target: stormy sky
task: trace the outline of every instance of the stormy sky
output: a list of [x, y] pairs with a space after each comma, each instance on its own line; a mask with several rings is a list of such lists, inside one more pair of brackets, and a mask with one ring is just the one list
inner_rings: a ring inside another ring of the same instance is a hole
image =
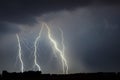
[[[58, 27], [62, 29], [64, 34], [65, 54], [69, 67], [69, 73], [92, 72], [116, 72], [120, 71], [120, 16], [120, 4], [119, 0], [1, 0], [0, 3], [0, 71], [1, 73], [4, 69], [5, 70], [12, 72], [19, 72], [20, 70], [20, 63], [18, 57], [18, 45], [16, 37], [16, 34], [19, 34], [21, 43], [23, 56], [24, 66], [26, 71], [31, 70], [35, 70], [33, 69], [34, 65], [33, 58], [34, 44], [33, 44], [41, 28], [41, 24], [42, 22], [46, 22], [50, 27], [53, 35], [60, 45], [61, 41], [60, 34]], [[45, 28], [42, 33], [41, 38], [39, 41], [38, 50], [38, 62], [41, 67], [43, 73], [62, 73], [61, 63], [60, 59], [57, 59], [53, 53], [52, 48], [47, 36], [47, 31]]]

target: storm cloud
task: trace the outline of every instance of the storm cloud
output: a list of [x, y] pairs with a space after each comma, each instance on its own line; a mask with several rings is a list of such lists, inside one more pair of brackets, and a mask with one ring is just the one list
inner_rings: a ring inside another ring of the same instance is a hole
[[36, 23], [36, 17], [39, 16], [40, 16], [46, 13], [55, 12], [62, 10], [72, 10], [79, 7], [83, 7], [95, 5], [97, 6], [106, 5], [119, 5], [119, 0], [113, 0], [115, 1], [108, 0], [110, 1], [106, 0], [68, 0], [70, 1], [62, 0], [10, 0], [12, 1], [6, 0], [1, 0], [0, 3], [0, 22], [8, 22], [22, 24], [32, 24]]

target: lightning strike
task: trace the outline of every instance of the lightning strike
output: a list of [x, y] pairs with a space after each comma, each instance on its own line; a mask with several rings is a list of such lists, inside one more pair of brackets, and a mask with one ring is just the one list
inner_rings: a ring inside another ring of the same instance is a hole
[[[64, 41], [64, 37], [62, 29], [59, 27], [59, 31], [61, 32], [62, 44], [62, 53], [64, 54], [62, 54], [65, 58], [64, 53], [65, 55], [65, 48]], [[64, 73], [68, 74], [68, 65], [64, 63], [63, 59], [62, 61], [63, 65], [63, 71], [66, 71]], [[66, 70], [64, 66], [64, 64], [66, 66]]]
[[[67, 74], [68, 73], [68, 64], [67, 64], [67, 60], [65, 58], [63, 54], [64, 54], [64, 45], [63, 45], [63, 51], [58, 48], [58, 43], [52, 38], [51, 31], [48, 25], [46, 23], [43, 24], [45, 25], [48, 31], [48, 37], [52, 44], [52, 43], [56, 51], [58, 52], [62, 60], [62, 64], [63, 64], [63, 75], [64, 73]], [[65, 67], [67, 68], [66, 70], [64, 70], [64, 65], [65, 65]], [[62, 41], [63, 42], [63, 41]], [[63, 43], [64, 44], [64, 43]]]
[[20, 39], [18, 34], [16, 34], [17, 40], [18, 42], [19, 54], [18, 54], [21, 65], [21, 72], [25, 71], [24, 70], [24, 66], [22, 58], [22, 54], [21, 47]]
[[40, 39], [43, 28], [43, 26], [42, 26], [38, 36], [35, 40], [34, 47], [34, 63], [36, 67], [37, 67], [40, 72], [41, 70], [41, 68], [37, 61], [37, 46], [39, 39]]

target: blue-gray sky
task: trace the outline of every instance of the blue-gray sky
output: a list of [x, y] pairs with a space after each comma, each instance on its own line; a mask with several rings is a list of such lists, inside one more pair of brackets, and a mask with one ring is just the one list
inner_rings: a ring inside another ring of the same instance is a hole
[[[52, 32], [56, 39], [60, 43], [61, 40], [59, 31], [58, 30], [58, 26], [59, 28], [60, 26], [64, 33], [65, 42], [66, 50], [66, 57], [68, 61], [69, 69], [69, 73], [88, 72], [109, 72], [113, 71], [117, 72], [120, 71], [120, 36], [120, 2], [117, 0], [71, 0], [67, 1], [63, 0], [58, 1], [54, 0], [5, 0], [1, 0], [0, 3], [0, 72], [2, 72], [2, 70], [7, 70], [13, 72], [20, 71], [20, 65], [18, 57], [18, 53], [17, 40], [15, 35], [17, 32], [20, 36], [22, 48], [23, 55], [23, 59], [25, 64], [25, 70], [32, 70], [33, 68], [33, 52], [34, 48], [33, 44], [36, 37], [41, 27], [41, 25], [37, 23], [40, 22], [45, 22], [49, 24], [47, 25], [50, 25]], [[60, 62], [52, 53], [52, 49], [48, 40], [46, 33], [47, 33], [45, 29], [44, 30], [41, 37], [38, 48], [38, 61], [41, 66], [43, 73], [60, 73], [62, 72]]]

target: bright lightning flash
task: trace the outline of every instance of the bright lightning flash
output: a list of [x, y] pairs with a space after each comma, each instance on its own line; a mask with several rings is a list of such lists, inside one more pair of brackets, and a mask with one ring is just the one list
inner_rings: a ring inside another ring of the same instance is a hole
[[25, 71], [24, 70], [24, 66], [22, 58], [22, 54], [21, 47], [20, 39], [18, 34], [16, 34], [17, 40], [18, 42], [19, 54], [18, 54], [20, 62], [21, 62], [21, 72]]
[[41, 67], [40, 66], [37, 62], [37, 46], [39, 39], [40, 39], [43, 28], [43, 26], [42, 26], [38, 36], [35, 40], [34, 47], [34, 63], [36, 67], [37, 67], [39, 71], [41, 71]]
[[[61, 32], [62, 44], [62, 49], [63, 47], [62, 51], [63, 55], [62, 53], [63, 57], [65, 53], [65, 48], [64, 41], [64, 37], [62, 29], [59, 27], [60, 32]], [[66, 72], [62, 72], [68, 74], [68, 65], [65, 63], [64, 62], [62, 59], [63, 66], [63, 71], [64, 71]], [[66, 70], [64, 68], [65, 68], [64, 65], [66, 66]]]
[[[64, 64], [67, 69], [65, 70], [65, 74], [69, 73], [68, 72], [68, 66], [67, 61], [64, 55], [63, 56], [64, 52], [58, 48], [58, 45], [56, 41], [52, 38], [51, 31], [49, 27], [45, 22], [44, 24], [46, 27], [48, 31], [48, 37], [51, 42], [53, 45], [55, 49], [59, 54], [62, 60], [63, 67], [63, 71], [64, 69]], [[64, 71], [62, 72], [64, 73]], [[63, 47], [63, 49], [64, 49], [64, 48]]]

